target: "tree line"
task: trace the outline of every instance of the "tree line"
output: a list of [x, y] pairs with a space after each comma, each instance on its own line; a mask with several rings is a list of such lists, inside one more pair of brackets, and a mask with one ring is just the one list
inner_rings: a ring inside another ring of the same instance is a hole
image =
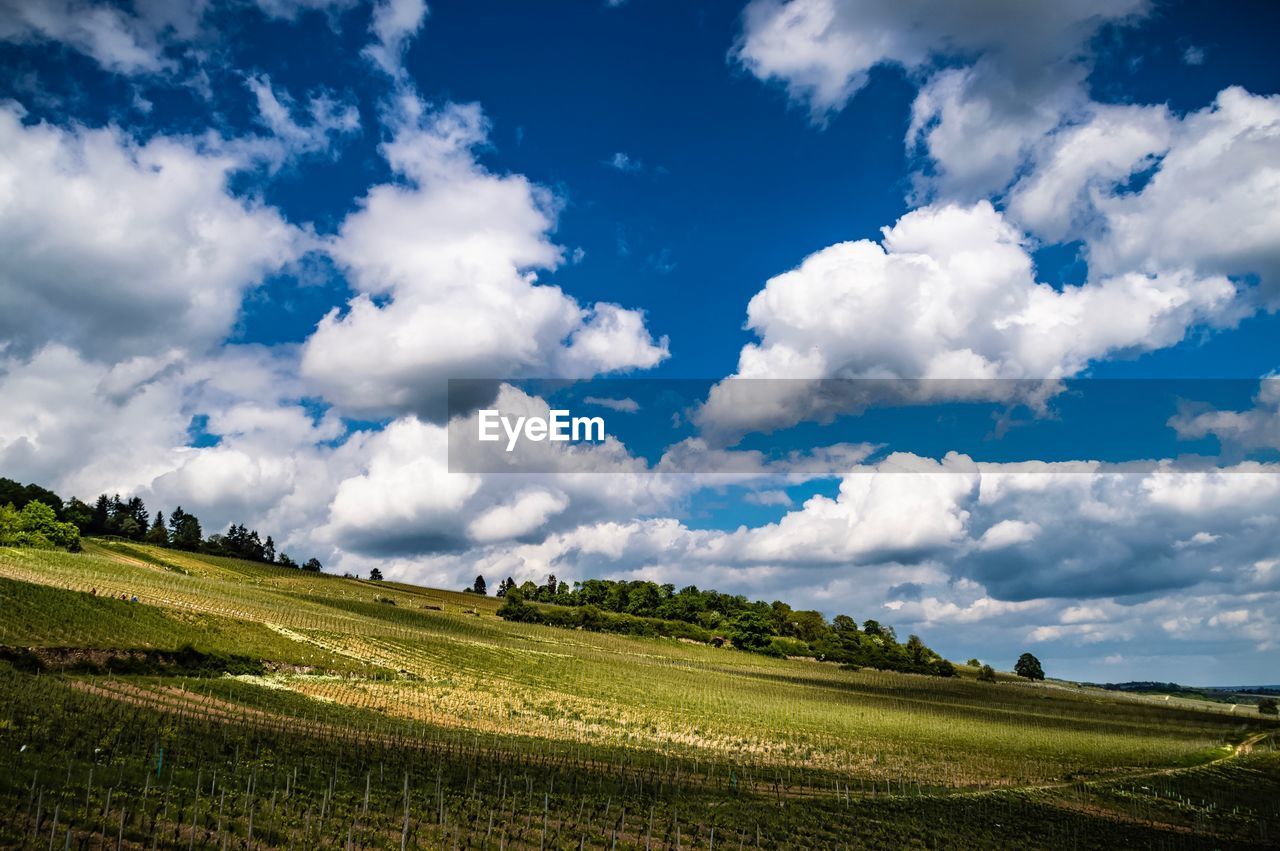
[[313, 557], [299, 564], [286, 553], [279, 552], [271, 535], [264, 537], [242, 524], [232, 524], [225, 533], [214, 533], [206, 537], [198, 517], [178, 506], [167, 516], [160, 510], [152, 516], [141, 498], [100, 495], [92, 506], [74, 497], [65, 501], [54, 492], [35, 484], [24, 484], [0, 477], [0, 546], [64, 547], [74, 552], [80, 550], [80, 537], [112, 537], [180, 550], [230, 557], [316, 572], [322, 569], [320, 561]]
[[[819, 611], [796, 610], [784, 602], [749, 601], [746, 597], [688, 586], [677, 590], [673, 584], [595, 579], [572, 583], [549, 576], [541, 586], [529, 580], [518, 586], [511, 577], [500, 583], [496, 593], [505, 600], [498, 612], [504, 619], [602, 631], [690, 638], [716, 644], [730, 643], [738, 649], [775, 656], [809, 656], [850, 666], [947, 676], [955, 675], [954, 666], [913, 635], [899, 643], [893, 627], [869, 618], [860, 624], [844, 613], [829, 620]], [[472, 593], [483, 593], [484, 577], [478, 577]]]

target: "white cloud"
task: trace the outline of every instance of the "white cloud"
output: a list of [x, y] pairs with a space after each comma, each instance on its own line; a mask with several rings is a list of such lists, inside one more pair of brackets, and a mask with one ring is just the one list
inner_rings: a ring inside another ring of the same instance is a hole
[[999, 521], [984, 532], [978, 542], [977, 547], [982, 550], [993, 550], [1024, 543], [1034, 540], [1035, 536], [1040, 530], [1039, 526], [1033, 522], [1028, 522], [1012, 519]]
[[921, 88], [912, 106], [912, 116], [907, 135], [908, 148], [928, 153], [929, 172], [916, 175], [916, 194], [966, 202], [998, 193], [1008, 185], [1036, 145], [1068, 116], [1084, 109], [1087, 99], [1080, 85], [1082, 70], [1042, 81], [1043, 91], [1025, 91], [1025, 80], [1006, 77], [991, 62], [981, 62], [972, 66], [938, 72]]
[[629, 413], [634, 413], [640, 410], [639, 404], [632, 399], [628, 398], [613, 398], [603, 397], [587, 396], [582, 399], [585, 404], [596, 405], [620, 412]]
[[[562, 444], [531, 444], [524, 460], [537, 451], [539, 473], [520, 476], [520, 490], [513, 494], [511, 477], [464, 472], [481, 467], [449, 452], [449, 427], [402, 416], [380, 432], [364, 437], [350, 458], [356, 469], [335, 471], [336, 493], [319, 537], [346, 550], [374, 555], [420, 555], [432, 552], [464, 550], [479, 543], [494, 544], [510, 538], [541, 537], [553, 532], [609, 519], [667, 512], [692, 488], [678, 477], [652, 475], [643, 461], [631, 457], [617, 440], [570, 449]], [[506, 414], [548, 416], [547, 402], [503, 385], [494, 404]], [[510, 458], [498, 449], [499, 462]]]
[[[1226, 596], [1262, 590], [1258, 583], [1275, 579], [1255, 568], [1260, 554], [1271, 552], [1264, 520], [1280, 513], [1280, 488], [1274, 467], [1242, 467], [1218, 473], [1172, 473], [1159, 468], [1145, 474], [1106, 472], [1099, 464], [977, 464], [957, 454], [938, 461], [898, 453], [874, 465], [853, 467], [844, 476], [837, 497], [814, 496], [775, 523], [729, 532], [694, 530], [666, 518], [624, 524], [608, 521], [549, 536], [543, 543], [514, 545], [503, 558], [531, 558], [534, 571], [556, 562], [590, 572], [595, 555], [607, 555], [616, 573], [669, 564], [674, 569], [769, 569], [781, 584], [801, 582], [796, 572], [822, 565], [844, 575], [874, 574], [886, 565], [944, 565], [955, 592], [969, 595], [961, 610], [1016, 612], [1046, 607], [1003, 604], [1052, 599], [1100, 601], [1048, 607], [1065, 626], [1109, 621], [1125, 609], [1112, 598], [1139, 599], [1154, 592], [1203, 584]], [[1167, 486], [1213, 492], [1236, 482], [1229, 497], [1195, 500], [1171, 499]], [[1215, 543], [1215, 563], [1177, 544], [1193, 537]], [[935, 593], [934, 611], [958, 617], [945, 603], [948, 593]], [[904, 601], [903, 612], [924, 614]], [[935, 567], [927, 581], [939, 585]]]
[[297, 256], [305, 245], [305, 236], [262, 203], [233, 196], [226, 184], [237, 162], [228, 156], [202, 152], [189, 140], [157, 137], [141, 145], [117, 129], [58, 128], [47, 124], [24, 125], [17, 107], [0, 108], [0, 148], [7, 152], [0, 164], [0, 253], [7, 259], [0, 274], [0, 336], [7, 341], [9, 353], [31, 352], [50, 341], [62, 341], [94, 357], [115, 358], [154, 354], [175, 347], [198, 350], [223, 340], [237, 319], [244, 291]]
[[[727, 381], [717, 386], [700, 412], [700, 424], [711, 433], [733, 435], [755, 429], [771, 429], [848, 410], [851, 400], [836, 393], [816, 393], [810, 381], [831, 378], [894, 379], [1052, 379], [1074, 376], [1095, 360], [1123, 352], [1146, 351], [1175, 344], [1195, 325], [1231, 325], [1238, 317], [1235, 286], [1222, 276], [1199, 278], [1187, 273], [1125, 274], [1059, 289], [1037, 282], [1023, 235], [986, 201], [970, 206], [930, 206], [908, 213], [877, 242], [866, 240], [836, 244], [807, 257], [798, 268], [772, 278], [749, 302], [747, 325], [761, 340], [743, 347], [735, 379], [803, 379], [784, 382]], [[1001, 392], [1006, 387], [980, 382], [954, 385], [925, 383], [914, 388], [919, 393]]]
[[177, 363], [177, 353], [135, 357], [112, 367], [86, 362], [78, 353], [64, 346], [51, 343], [28, 360], [10, 356], [0, 361], [0, 435], [0, 466], [9, 476], [43, 483], [68, 495], [94, 495], [103, 490], [128, 492], [173, 466], [171, 448], [184, 442], [188, 419], [181, 414], [182, 392], [166, 379]]
[[207, 0], [183, 0], [179, 2], [144, 0], [135, 4], [132, 12], [113, 4], [92, 2], [85, 0], [0, 0], [0, 39], [19, 42], [55, 41], [94, 59], [107, 70], [128, 74], [157, 72], [173, 68], [173, 63], [164, 56], [164, 42], [170, 39], [186, 39], [193, 36], [207, 7]]
[[[282, 147], [282, 156], [328, 152], [336, 137], [356, 133], [360, 128], [359, 113], [353, 101], [335, 99], [330, 93], [320, 92], [309, 98], [305, 106], [300, 106], [288, 93], [273, 86], [268, 75], [250, 75], [245, 81], [255, 99], [260, 121], [271, 131]], [[299, 112], [306, 115], [305, 123], [296, 117]]]
[[1220, 539], [1220, 536], [1201, 531], [1196, 533], [1189, 538], [1175, 542], [1174, 546], [1180, 549], [1191, 547], [1200, 547], [1207, 546], [1214, 543]]
[[793, 504], [793, 500], [784, 490], [766, 490], [762, 491], [752, 491], [744, 495], [744, 501], [762, 506], [784, 506], [789, 507]]
[[403, 73], [402, 62], [409, 41], [420, 29], [428, 13], [428, 9], [424, 0], [379, 0], [374, 6], [369, 29], [375, 38], [374, 42], [365, 48], [364, 53], [373, 63], [387, 74], [396, 77]]
[[[1258, 567], [1260, 554], [1274, 553], [1269, 532], [1280, 512], [1277, 470], [1244, 466], [1219, 474], [1175, 474], [1161, 468], [1142, 474], [1107, 472], [1097, 463], [1033, 464], [974, 464], [960, 455], [939, 461], [898, 454], [876, 465], [850, 468], [836, 498], [812, 498], [776, 523], [729, 532], [692, 529], [670, 517], [576, 523], [529, 542], [513, 541], [397, 565], [401, 576], [448, 575], [454, 583], [475, 572], [533, 580], [551, 572], [574, 579], [600, 575], [682, 583], [696, 573], [698, 584], [835, 612], [882, 618], [925, 635], [931, 644], [955, 655], [1014, 659], [1027, 640], [1044, 645], [1044, 659], [1061, 653], [1063, 665], [1083, 672], [1089, 660], [1125, 647], [1125, 658], [1180, 654], [1167, 641], [1260, 671], [1280, 616], [1280, 575]], [[1213, 537], [1213, 558], [1178, 545], [1179, 541]], [[1168, 484], [1177, 492], [1206, 491], [1208, 499], [1170, 499]]]
[[[176, 350], [153, 356], [137, 356], [110, 366], [87, 360], [71, 349], [52, 343], [27, 360], [13, 357], [0, 359], [0, 393], [8, 402], [0, 408], [0, 467], [23, 480], [42, 482], [64, 494], [90, 499], [102, 492], [141, 495], [156, 509], [170, 510], [179, 503], [196, 512], [212, 532], [232, 521], [258, 523], [281, 539], [308, 529], [307, 518], [294, 511], [299, 502], [327, 492], [315, 486], [317, 475], [334, 475], [344, 467], [337, 459], [326, 472], [327, 457], [336, 453], [326, 445], [343, 435], [343, 427], [332, 416], [315, 417], [301, 406], [295, 364], [287, 349], [270, 350], [255, 346], [228, 347], [206, 357], [192, 358]], [[189, 446], [188, 429], [197, 416], [205, 419], [204, 431], [218, 439], [215, 446]]]
[[643, 163], [622, 152], [617, 152], [612, 157], [605, 161], [608, 166], [618, 171], [625, 173], [634, 173], [642, 171], [644, 167]]
[[[934, 163], [931, 186], [945, 197], [1006, 196], [1008, 218], [1047, 243], [1084, 240], [1091, 276], [1098, 278], [1130, 273], [1156, 275], [1180, 272], [1202, 277], [1223, 276], [1260, 282], [1260, 298], [1244, 298], [1238, 308], [1241, 315], [1260, 306], [1274, 310], [1280, 300], [1280, 219], [1269, 199], [1280, 190], [1280, 96], [1258, 96], [1235, 87], [1224, 89], [1208, 107], [1176, 118], [1165, 106], [1113, 105], [1090, 102], [1078, 88], [1060, 107], [1037, 100], [1035, 108], [1047, 110], [1044, 120], [1018, 128], [1008, 126], [962, 85], [971, 68], [941, 73], [922, 90], [915, 107], [927, 115], [937, 111], [945, 117], [931, 132], [929, 147]], [[1021, 177], [1008, 188], [1016, 171]]]
[[1230, 450], [1250, 450], [1262, 448], [1280, 448], [1280, 377], [1269, 375], [1261, 381], [1252, 408], [1240, 411], [1217, 410], [1203, 404], [1183, 401], [1178, 412], [1168, 423], [1184, 439], [1195, 439], [1214, 435]]
[[407, 418], [395, 421], [366, 440], [364, 447], [368, 460], [363, 472], [338, 483], [330, 508], [330, 521], [320, 534], [338, 545], [357, 550], [375, 541], [385, 546], [409, 546], [423, 551], [449, 546], [461, 521], [461, 509], [480, 487], [480, 477], [448, 473], [446, 450], [447, 431], [442, 427]]
[[759, 79], [784, 83], [791, 98], [806, 104], [816, 118], [843, 107], [865, 84], [868, 74], [875, 66], [893, 64], [914, 71], [924, 69], [940, 56], [985, 56], [1001, 73], [1043, 91], [1057, 78], [1071, 73], [1081, 57], [1088, 39], [1106, 22], [1126, 19], [1143, 11], [1146, 4], [1137, 0], [1116, 3], [1094, 0], [1043, 7], [1007, 0], [998, 2], [934, 4], [920, 0], [892, 3], [857, 0], [754, 0], [746, 7], [742, 34], [734, 56]]
[[508, 502], [495, 506], [474, 519], [467, 527], [467, 534], [473, 540], [481, 544], [517, 538], [540, 529], [549, 518], [564, 511], [569, 504], [566, 496], [561, 493], [537, 489], [519, 492]]
[[1169, 147], [1174, 123], [1165, 106], [1097, 105], [1088, 120], [1062, 130], [1053, 136], [1037, 159], [1036, 166], [1011, 189], [1009, 200], [1009, 213], [1013, 219], [1050, 242], [1064, 241], [1086, 231], [1095, 217], [1095, 201], [1137, 171], [1154, 164]]
[[1270, 200], [1280, 194], [1280, 96], [1256, 96], [1236, 87], [1221, 91], [1211, 106], [1186, 116], [1174, 129], [1172, 140], [1158, 170], [1139, 191], [1107, 193], [1095, 202], [1102, 219], [1102, 233], [1090, 241], [1090, 265], [1102, 271], [1189, 268], [1208, 275], [1259, 276], [1268, 307], [1280, 306], [1280, 209]]
[[[208, 0], [135, 0], [127, 4], [90, 0], [0, 0], [0, 40], [22, 43], [56, 42], [91, 58], [108, 71], [128, 75], [167, 73], [176, 70], [180, 53], [201, 38], [206, 12], [214, 5]], [[269, 17], [292, 20], [305, 11], [341, 12], [355, 5], [358, 0], [255, 0], [256, 6]]]
[[[409, 411], [441, 421], [448, 377], [578, 377], [654, 366], [667, 356], [667, 340], [653, 340], [640, 313], [603, 302], [584, 307], [556, 287], [537, 283], [535, 270], [556, 268], [562, 261], [562, 249], [550, 240], [559, 202], [550, 193], [519, 175], [498, 175], [477, 163], [472, 150], [487, 139], [487, 124], [477, 106], [450, 105], [400, 129], [383, 149], [389, 163], [406, 181], [374, 187], [344, 223], [330, 248], [358, 293], [345, 313], [335, 310], [325, 317], [305, 346], [302, 370], [333, 400], [347, 410], [382, 415]], [[420, 105], [411, 100], [401, 109], [410, 116]], [[355, 361], [363, 365], [358, 373], [349, 368]]]

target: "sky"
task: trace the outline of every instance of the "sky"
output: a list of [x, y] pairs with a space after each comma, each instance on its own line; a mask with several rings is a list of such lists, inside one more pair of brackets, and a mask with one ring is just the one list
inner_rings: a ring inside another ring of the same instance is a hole
[[[889, 622], [957, 661], [977, 657], [1004, 669], [1029, 649], [1053, 676], [1092, 681], [1164, 680], [1221, 685], [1276, 682], [1280, 617], [1280, 344], [1280, 66], [1273, 58], [1276, 4], [1085, 0], [1055, 8], [1007, 0], [946, 4], [852, 0], [460, 2], [409, 0], [0, 0], [0, 474], [87, 499], [114, 492], [197, 513], [208, 531], [243, 522], [334, 571], [461, 588], [474, 578], [646, 578]], [[521, 473], [501, 472], [460, 443], [449, 379], [484, 379], [481, 403], [532, 416], [561, 403], [606, 417], [610, 438], [599, 446], [538, 446]]]

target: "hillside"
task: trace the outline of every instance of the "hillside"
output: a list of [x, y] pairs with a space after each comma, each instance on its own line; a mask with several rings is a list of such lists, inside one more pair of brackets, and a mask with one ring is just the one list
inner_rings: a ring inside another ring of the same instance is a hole
[[0, 839], [6, 844], [76, 837], [140, 839], [158, 822], [173, 846], [216, 846], [227, 834], [307, 847], [424, 845], [530, 847], [711, 847], [714, 842], [823, 845], [856, 837], [870, 847], [945, 846], [953, 830], [997, 844], [1037, 847], [1069, 835], [1084, 846], [1177, 840], [1179, 847], [1261, 845], [1280, 831], [1280, 764], [1272, 751], [1274, 722], [1222, 705], [1015, 680], [982, 683], [963, 665], [953, 679], [861, 670], [811, 660], [775, 658], [671, 638], [641, 638], [502, 621], [495, 598], [382, 582], [368, 582], [145, 546], [86, 541], [82, 554], [0, 547], [0, 679], [0, 739], [5, 761]]

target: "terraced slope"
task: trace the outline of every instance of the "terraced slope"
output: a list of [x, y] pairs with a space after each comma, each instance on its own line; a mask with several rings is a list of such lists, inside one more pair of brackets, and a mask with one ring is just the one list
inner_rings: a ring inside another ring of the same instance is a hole
[[[576, 846], [609, 822], [587, 808], [653, 810], [675, 826], [687, 823], [680, 847], [711, 843], [708, 824], [737, 811], [724, 825], [747, 839], [745, 817], [770, 824], [774, 842], [803, 828], [817, 845], [834, 829], [847, 841], [880, 835], [856, 826], [875, 815], [896, 843], [950, 811], [957, 823], [1012, 806], [1087, 833], [1097, 821], [1188, 841], [1260, 841], [1249, 829], [1276, 820], [1276, 798], [1247, 811], [1247, 828], [1204, 779], [1253, 770], [1263, 784], [1277, 782], [1270, 725], [1217, 704], [1126, 696], [1057, 684], [979, 683], [966, 668], [955, 680], [851, 670], [814, 661], [774, 659], [668, 639], [642, 639], [503, 622], [494, 599], [390, 583], [364, 582], [147, 547], [91, 542], [83, 554], [0, 549], [0, 642], [14, 661], [0, 732], [13, 772], [13, 807], [54, 787], [42, 764], [108, 765], [130, 818], [147, 811], [150, 784], [178, 772], [191, 787], [180, 819], [212, 818], [193, 798], [205, 771], [256, 778], [269, 770], [281, 796], [280, 772], [329, 763], [317, 806], [283, 815], [260, 780], [231, 793], [245, 812], [273, 807], [257, 821], [300, 841], [318, 823], [357, 829], [349, 811], [335, 815], [338, 793], [355, 796], [364, 782], [383, 810], [363, 823], [372, 845], [397, 844], [406, 773], [411, 813], [422, 782], [434, 788], [436, 821], [410, 815], [418, 838], [504, 836], [503, 842]], [[534, 807], [539, 788], [548, 827], [534, 839], [508, 828], [515, 776], [523, 778], [522, 807]], [[48, 720], [50, 702], [88, 717], [117, 738], [56, 728]], [[1158, 788], [1182, 788], [1189, 777], [1201, 797], [1170, 813]], [[236, 655], [259, 661], [255, 670], [210, 678], [208, 668]], [[159, 657], [163, 676], [104, 676], [104, 671], [143, 669]], [[626, 842], [644, 844], [634, 825], [610, 828]], [[469, 819], [465, 832], [449, 834], [447, 812]], [[220, 829], [247, 838], [245, 815]], [[101, 828], [87, 803], [78, 829]], [[376, 796], [367, 774], [376, 754], [381, 780]], [[1235, 746], [1248, 738], [1254, 752], [1237, 758]], [[113, 813], [105, 800], [96, 805], [98, 822]], [[198, 838], [179, 824], [177, 845]], [[500, 828], [488, 827], [487, 804]], [[38, 677], [15, 668], [43, 668]]]

